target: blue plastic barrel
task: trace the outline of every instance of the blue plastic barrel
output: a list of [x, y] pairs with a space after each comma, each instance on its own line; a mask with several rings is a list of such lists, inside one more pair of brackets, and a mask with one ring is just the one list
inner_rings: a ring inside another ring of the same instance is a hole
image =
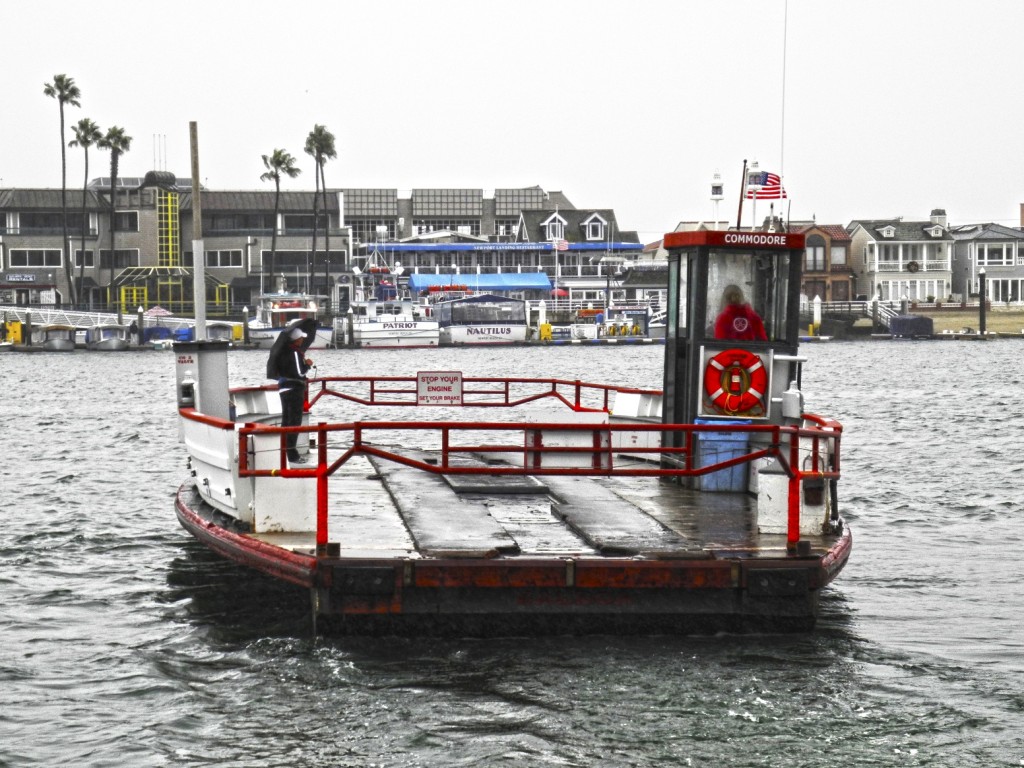
[[[704, 467], [743, 456], [749, 452], [749, 433], [725, 431], [723, 432], [696, 432], [696, 454], [695, 467]], [[749, 463], [742, 463], [697, 477], [697, 488], [703, 491], [742, 492], [748, 490]], [[750, 420], [698, 419], [695, 424], [728, 426], [751, 424]]]

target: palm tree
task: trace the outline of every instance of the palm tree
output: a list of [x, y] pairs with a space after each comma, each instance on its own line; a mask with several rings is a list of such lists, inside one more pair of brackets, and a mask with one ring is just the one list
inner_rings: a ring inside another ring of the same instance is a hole
[[52, 83], [44, 83], [44, 94], [49, 97], [56, 98], [59, 104], [60, 120], [60, 132], [62, 171], [62, 251], [65, 275], [71, 293], [72, 303], [77, 305], [77, 297], [73, 280], [72, 267], [68, 244], [66, 188], [66, 162], [64, 105], [68, 104], [79, 107], [80, 89], [74, 84], [74, 79], [63, 74], [56, 74]]
[[276, 244], [278, 225], [280, 186], [282, 174], [290, 178], [294, 178], [302, 172], [295, 165], [295, 158], [283, 149], [274, 149], [271, 155], [262, 155], [262, 160], [267, 171], [260, 176], [261, 181], [274, 181], [275, 189], [274, 226], [272, 236], [272, 248], [269, 274], [271, 289], [273, 291], [276, 262]]
[[324, 208], [328, 218], [325, 224], [325, 274], [329, 266], [329, 212], [327, 212], [326, 191], [323, 168], [327, 160], [336, 158], [337, 154], [335, 148], [335, 136], [322, 125], [315, 124], [313, 129], [307, 137], [304, 150], [308, 154], [314, 158], [316, 165], [316, 179], [314, 199], [313, 218], [314, 227], [313, 232], [312, 251], [313, 268], [315, 272], [315, 261], [319, 206], [321, 191], [323, 195]]
[[77, 300], [81, 299], [84, 278], [85, 256], [85, 244], [87, 229], [87, 214], [86, 205], [89, 175], [89, 147], [95, 145], [102, 138], [102, 134], [97, 124], [89, 118], [82, 118], [72, 130], [76, 138], [69, 142], [68, 146], [80, 146], [84, 149], [85, 167], [81, 208], [82, 215], [81, 226], [81, 259], [79, 265], [79, 273], [75, 295]]
[[107, 130], [106, 134], [97, 141], [97, 147], [110, 150], [110, 181], [111, 185], [110, 198], [110, 278], [108, 282], [108, 305], [110, 298], [110, 290], [113, 280], [113, 273], [115, 261], [116, 198], [117, 179], [119, 159], [122, 154], [129, 151], [132, 138], [126, 135], [123, 128], [113, 126]]

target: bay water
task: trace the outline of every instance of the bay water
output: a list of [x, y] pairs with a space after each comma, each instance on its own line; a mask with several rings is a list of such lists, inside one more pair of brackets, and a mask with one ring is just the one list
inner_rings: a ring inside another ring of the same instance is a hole
[[[0, 766], [816, 766], [1024, 766], [1024, 564], [1024, 484], [1021, 340], [985, 342], [931, 341], [824, 342], [804, 345], [807, 408], [844, 424], [840, 504], [855, 537], [851, 562], [824, 595], [817, 630], [803, 635], [506, 638], [498, 640], [312, 637], [307, 594], [216, 558], [177, 526], [172, 497], [186, 476], [184, 449], [177, 441], [173, 355], [168, 352], [3, 354], [0, 369], [4, 397], [0, 545]], [[319, 375], [413, 375], [420, 370], [461, 370], [466, 376], [537, 376], [660, 388], [664, 346], [587, 346], [369, 351], [328, 350], [315, 354]], [[234, 384], [261, 384], [266, 353], [235, 350], [228, 355]]]

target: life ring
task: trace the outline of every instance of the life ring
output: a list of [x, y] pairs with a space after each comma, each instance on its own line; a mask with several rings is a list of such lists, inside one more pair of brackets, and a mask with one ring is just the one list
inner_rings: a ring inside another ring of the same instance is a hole
[[768, 384], [768, 375], [761, 358], [745, 349], [730, 349], [717, 354], [708, 361], [704, 377], [705, 398], [715, 412], [724, 415], [739, 415], [762, 416], [766, 413], [765, 400]]
[[911, 273], [915, 273], [919, 271], [920, 266], [917, 261], [909, 261], [906, 266], [907, 271]]

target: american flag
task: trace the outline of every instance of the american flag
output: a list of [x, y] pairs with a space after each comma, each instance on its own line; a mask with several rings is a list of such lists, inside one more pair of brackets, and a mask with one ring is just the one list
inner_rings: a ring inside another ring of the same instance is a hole
[[569, 243], [565, 239], [561, 239], [556, 241], [556, 247], [558, 251], [564, 251], [568, 250]]
[[765, 172], [761, 172], [759, 178], [753, 174], [748, 182], [749, 186], [746, 193], [746, 199], [778, 199], [787, 198], [787, 194], [781, 182], [781, 178], [776, 174]]

